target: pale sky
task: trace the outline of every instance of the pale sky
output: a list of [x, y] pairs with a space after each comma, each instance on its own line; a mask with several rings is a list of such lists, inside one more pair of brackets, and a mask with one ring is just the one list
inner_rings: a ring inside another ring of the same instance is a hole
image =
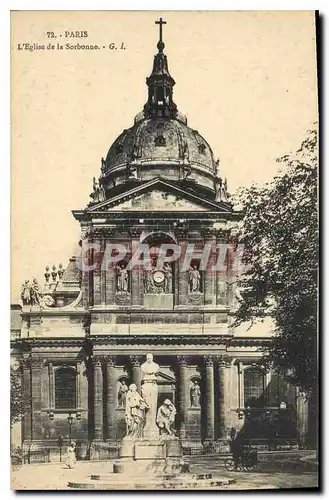
[[[93, 11], [51, 12], [12, 12], [12, 123], [12, 300], [18, 299], [22, 282], [35, 276], [43, 283], [44, 266], [63, 263], [65, 267], [79, 239], [79, 223], [72, 217], [71, 210], [85, 207], [90, 200], [93, 176], [99, 177], [101, 156], [105, 157], [110, 146], [123, 129], [132, 126], [134, 116], [142, 109], [147, 97], [145, 79], [151, 72], [159, 32], [154, 22], [160, 15], [168, 22], [163, 28], [170, 73], [175, 80], [174, 99], [180, 111], [187, 115], [189, 126], [199, 131], [211, 145], [215, 156], [220, 158], [223, 178], [227, 176], [229, 191], [233, 192], [240, 186], [266, 182], [276, 174], [278, 166], [275, 159], [285, 153], [298, 148], [307, 131], [317, 119], [317, 97], [314, 12], [129, 12]], [[41, 50], [27, 51], [18, 49], [18, 43], [58, 43], [107, 45], [112, 42], [125, 43], [126, 51]], [[88, 30], [88, 38], [64, 40], [58, 36], [65, 31]], [[47, 31], [53, 31], [58, 37], [55, 41], [46, 38]]]

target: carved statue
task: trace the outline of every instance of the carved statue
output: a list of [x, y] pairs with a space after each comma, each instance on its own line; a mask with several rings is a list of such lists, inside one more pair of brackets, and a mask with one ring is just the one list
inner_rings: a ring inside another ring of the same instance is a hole
[[164, 265], [165, 281], [165, 293], [172, 293], [172, 270], [171, 266], [167, 261]]
[[50, 278], [49, 266], [47, 265], [45, 269], [45, 273], [44, 275], [46, 283], [48, 283]]
[[25, 280], [24, 284], [22, 285], [21, 294], [21, 298], [23, 305], [29, 305], [31, 301], [30, 286], [29, 280]]
[[63, 280], [62, 279], [64, 272], [63, 266], [60, 262], [58, 272], [58, 276], [59, 280]]
[[24, 284], [22, 285], [21, 294], [21, 298], [23, 305], [37, 305], [41, 307], [41, 308], [45, 307], [49, 307], [54, 306], [55, 302], [54, 298], [50, 295], [42, 295], [39, 285], [35, 277], [30, 285], [29, 280], [25, 280]]
[[123, 380], [119, 382], [118, 397], [118, 406], [126, 406], [126, 401], [127, 397], [128, 387], [125, 380]]
[[190, 397], [191, 407], [200, 407], [200, 402], [201, 390], [198, 381], [194, 381], [193, 384], [190, 389]]
[[41, 293], [39, 285], [36, 279], [37, 278], [34, 278], [31, 285], [30, 292], [31, 302], [30, 300], [31, 305], [40, 305], [41, 299]]
[[222, 178], [221, 178], [217, 176], [216, 179], [215, 183], [216, 197], [216, 201], [221, 201], [228, 202], [228, 198], [229, 196], [227, 192], [227, 181], [226, 177], [223, 184]]
[[144, 278], [144, 293], [153, 293], [153, 285], [152, 272], [150, 271], [145, 271]]
[[93, 191], [90, 196], [93, 200], [93, 202], [97, 203], [100, 202], [105, 201], [106, 197], [105, 192], [103, 185], [99, 182], [97, 181], [95, 177], [93, 177]]
[[137, 388], [135, 384], [131, 384], [127, 393], [126, 398], [125, 416], [126, 424], [126, 437], [135, 437], [137, 438], [142, 436], [142, 432], [145, 425], [145, 411], [148, 407], [148, 405], [144, 398], [138, 393]]
[[200, 292], [201, 288], [201, 277], [200, 273], [197, 268], [195, 264], [189, 271], [189, 279], [190, 289], [190, 293], [196, 293]]
[[220, 160], [218, 157], [217, 160], [215, 162], [216, 167], [215, 168], [215, 173], [216, 177], [220, 177]]
[[118, 265], [116, 269], [117, 270], [117, 274], [116, 287], [118, 292], [128, 292], [128, 272], [125, 267], [123, 263], [120, 268]]
[[182, 153], [183, 163], [186, 164], [189, 162], [189, 156], [188, 145], [186, 141], [185, 141], [183, 145]]
[[146, 413], [145, 418], [144, 437], [153, 438], [158, 435], [158, 429], [156, 425], [157, 400], [158, 392], [156, 374], [160, 368], [158, 364], [153, 361], [153, 355], [149, 352], [146, 357], [146, 361], [141, 365], [142, 383], [142, 390], [141, 388], [142, 395], [147, 404], [148, 410]]
[[51, 273], [53, 281], [56, 282], [57, 278], [57, 274], [56, 267], [54, 264], [52, 267], [52, 271]]
[[171, 436], [175, 435], [175, 431], [173, 428], [177, 411], [173, 403], [168, 399], [166, 399], [163, 404], [159, 408], [157, 414], [156, 422], [160, 430], [160, 435], [166, 435]]
[[133, 180], [137, 180], [138, 178], [137, 172], [137, 168], [136, 167], [129, 164], [127, 167], [127, 171], [128, 179]]

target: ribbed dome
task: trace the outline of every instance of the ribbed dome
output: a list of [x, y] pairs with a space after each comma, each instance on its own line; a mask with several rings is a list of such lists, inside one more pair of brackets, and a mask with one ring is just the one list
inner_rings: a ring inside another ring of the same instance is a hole
[[154, 58], [152, 73], [146, 80], [148, 91], [148, 98], [141, 112], [135, 117], [134, 125], [130, 128], [123, 131], [110, 147], [105, 160], [102, 158], [101, 176], [98, 183], [94, 181], [93, 203], [101, 200], [110, 198], [126, 188], [129, 189], [132, 183], [149, 181], [156, 177], [164, 178], [176, 183], [183, 183], [185, 188], [204, 191], [207, 197], [223, 199], [223, 184], [218, 171], [218, 162], [215, 163], [212, 150], [206, 140], [195, 130], [188, 127], [186, 117], [179, 112], [173, 98], [173, 89], [175, 82], [169, 73], [167, 57], [163, 52], [162, 27], [160, 22], [160, 39], [157, 45], [158, 51]]
[[[103, 166], [103, 176], [116, 185], [123, 182], [127, 179], [127, 173], [130, 165], [136, 168], [137, 177], [143, 181], [159, 176], [173, 180], [194, 179], [208, 189], [214, 190], [215, 167], [212, 150], [206, 141], [197, 131], [190, 128], [178, 119], [154, 118], [138, 120], [130, 129], [124, 131], [114, 142], [110, 148]], [[192, 170], [188, 176], [188, 168]]]

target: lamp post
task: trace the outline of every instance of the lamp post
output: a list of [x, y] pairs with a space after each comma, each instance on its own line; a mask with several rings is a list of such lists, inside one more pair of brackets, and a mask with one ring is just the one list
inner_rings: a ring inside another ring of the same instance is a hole
[[69, 416], [67, 418], [69, 426], [69, 441], [71, 445], [71, 438], [72, 424], [74, 419], [73, 418], [71, 414], [69, 414]]

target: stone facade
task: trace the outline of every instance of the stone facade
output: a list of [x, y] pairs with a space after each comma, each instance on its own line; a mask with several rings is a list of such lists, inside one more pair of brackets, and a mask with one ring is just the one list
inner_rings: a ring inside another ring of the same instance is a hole
[[[131, 383], [141, 386], [140, 363], [150, 351], [158, 364], [159, 406], [169, 397], [177, 408], [176, 428], [186, 453], [227, 452], [232, 427], [245, 432], [247, 438], [263, 446], [296, 446], [298, 439], [303, 445], [308, 439], [307, 404], [295, 390], [268, 374], [257, 372], [255, 365], [260, 356], [260, 348], [266, 347], [266, 335], [252, 337], [235, 331], [231, 318], [237, 303], [234, 266], [234, 231], [241, 214], [234, 211], [227, 192], [227, 182], [220, 178], [211, 148], [198, 132], [188, 127], [186, 118], [179, 112], [172, 99], [173, 80], [169, 73], [161, 41], [151, 76], [147, 79], [149, 98], [143, 112], [136, 116], [134, 126], [124, 131], [112, 145], [102, 165], [99, 181], [94, 180], [92, 200], [84, 210], [76, 210], [72, 213], [81, 226], [81, 255], [73, 256], [65, 269], [61, 266], [46, 269], [44, 287], [29, 300], [29, 284], [25, 283], [22, 293], [23, 306], [18, 311], [22, 322], [18, 329], [16, 320], [12, 338], [12, 355], [19, 361], [23, 376], [23, 400], [22, 440], [31, 460], [42, 460], [42, 450], [47, 450], [51, 460], [57, 460], [71, 438], [77, 441], [78, 457], [95, 459], [115, 457], [125, 432], [123, 388]], [[162, 244], [179, 246], [181, 256], [166, 266], [155, 269]], [[129, 269], [129, 263], [140, 244], [150, 248], [151, 270], [139, 264]], [[111, 262], [111, 250], [122, 245], [127, 250], [121, 261]], [[219, 259], [220, 245], [226, 245], [227, 256], [221, 268], [214, 268]], [[194, 246], [188, 269], [184, 265], [184, 258]], [[200, 265], [208, 248], [206, 268]], [[81, 261], [90, 266], [89, 270], [81, 269]]]

